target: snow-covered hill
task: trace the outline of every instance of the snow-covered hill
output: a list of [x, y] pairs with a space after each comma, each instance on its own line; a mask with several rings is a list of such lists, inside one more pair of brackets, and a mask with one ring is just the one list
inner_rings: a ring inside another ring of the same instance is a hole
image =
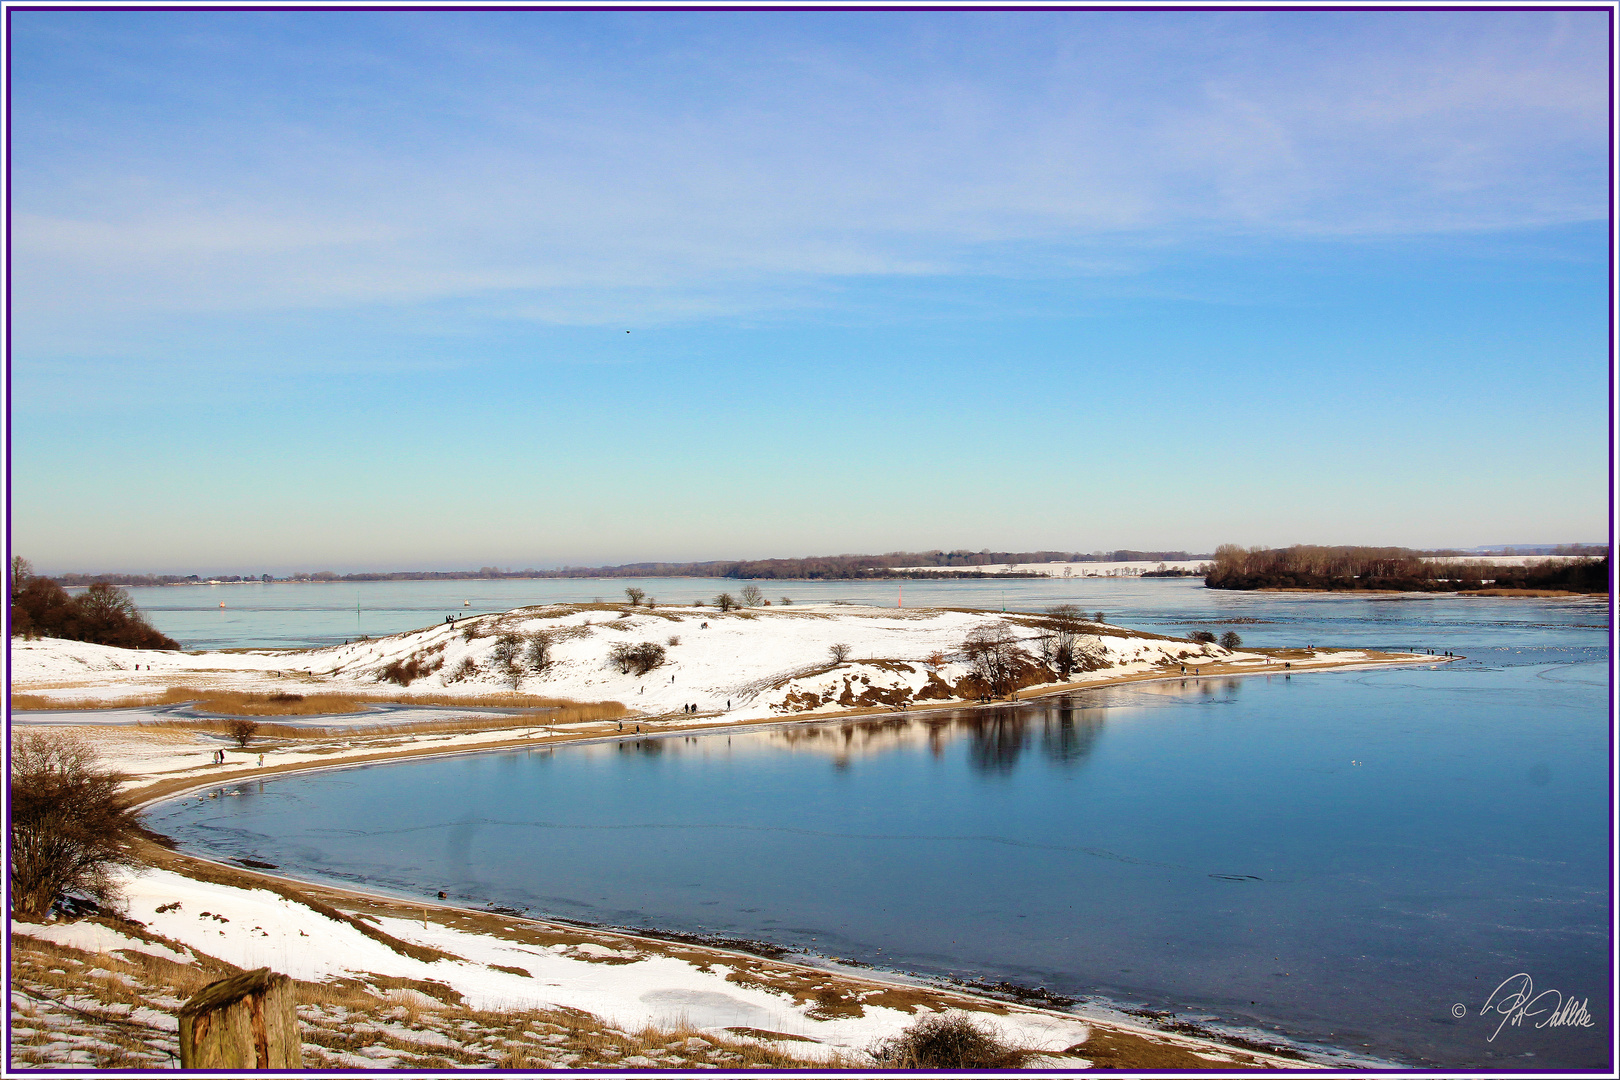
[[[425, 695], [475, 698], [503, 690], [577, 700], [616, 700], [647, 714], [730, 711], [736, 719], [974, 699], [982, 693], [963, 649], [970, 632], [1004, 625], [1028, 655], [1020, 661], [1020, 683], [1033, 687], [1059, 681], [1053, 665], [1041, 663], [1042, 641], [1052, 630], [1046, 616], [940, 609], [907, 610], [836, 605], [748, 608], [722, 613], [714, 608], [655, 608], [592, 604], [543, 606], [472, 617], [415, 631], [320, 649], [197, 653], [131, 651], [64, 641], [12, 642], [14, 690], [67, 698], [101, 697], [110, 702], [166, 686], [193, 685], [248, 691], [340, 692], [405, 699]], [[1080, 668], [1065, 681], [1084, 682], [1246, 657], [1221, 648], [1085, 622], [1078, 637]], [[613, 657], [638, 647], [662, 661], [645, 671]], [[847, 646], [847, 660], [834, 660], [835, 645]]]

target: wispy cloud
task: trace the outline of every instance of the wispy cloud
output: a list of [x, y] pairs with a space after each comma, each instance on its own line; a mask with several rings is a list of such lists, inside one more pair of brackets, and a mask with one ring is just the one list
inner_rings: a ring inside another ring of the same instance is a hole
[[265, 311], [492, 297], [520, 316], [564, 323], [628, 317], [619, 299], [641, 295], [635, 317], [669, 319], [783, 304], [809, 282], [850, 276], [1015, 275], [1059, 262], [1099, 274], [1187, 236], [1366, 237], [1525, 227], [1601, 219], [1606, 205], [1607, 29], [1602, 13], [1174, 13], [645, 15], [439, 14], [174, 15], [33, 13], [16, 21], [15, 279], [19, 332], [38, 343], [120, 313]]

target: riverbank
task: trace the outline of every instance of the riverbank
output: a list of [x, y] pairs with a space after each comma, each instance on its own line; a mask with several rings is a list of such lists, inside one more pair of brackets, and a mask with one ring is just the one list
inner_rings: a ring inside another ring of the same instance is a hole
[[[312, 1060], [332, 1068], [392, 1060], [400, 1067], [595, 1067], [872, 1067], [864, 1050], [928, 1015], [957, 1010], [994, 1025], [1009, 1043], [1042, 1055], [1026, 1068], [1225, 1069], [1301, 1067], [1300, 1059], [1267, 1052], [1267, 1035], [1239, 1046], [1096, 1007], [1044, 1008], [849, 967], [829, 958], [776, 955], [523, 917], [514, 912], [476, 911], [280, 878], [273, 867], [227, 866], [153, 845], [126, 884], [129, 923], [14, 926], [17, 936], [46, 950], [79, 949], [83, 971], [121, 971], [117, 961], [209, 971], [268, 965], [302, 980], [307, 1002], [341, 993], [345, 1035], [332, 1034], [334, 1012], [310, 1012]], [[540, 715], [461, 711], [462, 730], [358, 723], [352, 714], [328, 726], [315, 716], [234, 749], [218, 720], [169, 711], [156, 723], [52, 725], [93, 742], [107, 763], [128, 774], [130, 795], [143, 802], [180, 797], [227, 799], [245, 783], [275, 775], [365, 765], [390, 759], [819, 723], [892, 711], [892, 706], [829, 701], [786, 715], [769, 707], [784, 686], [806, 695], [828, 677], [853, 680], [907, 665], [937, 674], [948, 665], [915, 656], [937, 638], [1002, 616], [989, 613], [888, 614], [835, 619], [734, 620], [743, 631], [810, 624], [823, 640], [795, 646], [802, 650], [864, 630], [923, 627], [924, 635], [891, 639], [892, 656], [868, 656], [845, 667], [767, 680], [730, 713], [643, 713], [619, 719], [548, 725]], [[1018, 700], [1134, 682], [1201, 679], [1436, 661], [1437, 657], [1358, 650], [1229, 650], [1101, 626], [1099, 655], [1121, 661], [1073, 680], [1025, 686]], [[155, 659], [95, 653], [73, 643], [27, 643], [36, 647], [31, 670], [91, 661], [102, 665], [72, 680], [74, 694], [139, 677], [154, 689], [207, 670], [235, 688], [298, 676], [287, 651], [176, 656], [160, 669]], [[492, 1057], [500, 1046], [543, 1035], [565, 1049], [524, 1059]], [[780, 640], [755, 634], [778, 664], [796, 659]], [[367, 660], [372, 668], [421, 644], [407, 639]], [[458, 1024], [493, 1033], [488, 1046], [450, 1030]], [[923, 701], [910, 709], [979, 707], [959, 700]], [[436, 1039], [439, 1057], [423, 1057], [423, 1045]], [[1032, 639], [1039, 622], [1020, 625]]]

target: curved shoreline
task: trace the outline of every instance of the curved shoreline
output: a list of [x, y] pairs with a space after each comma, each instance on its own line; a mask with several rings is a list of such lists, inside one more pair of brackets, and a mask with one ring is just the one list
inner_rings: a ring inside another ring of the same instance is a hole
[[[1190, 675], [1178, 674], [1141, 673], [1082, 683], [1046, 684], [1024, 697], [988, 702], [922, 702], [902, 708], [870, 707], [843, 709], [835, 713], [814, 711], [787, 717], [661, 728], [656, 731], [573, 736], [553, 734], [538, 743], [527, 736], [483, 745], [452, 748], [404, 749], [359, 755], [325, 762], [245, 768], [222, 777], [161, 781], [133, 790], [138, 810], [228, 781], [290, 775], [367, 766], [394, 760], [454, 757], [527, 748], [613, 743], [645, 739], [718, 733], [722, 731], [758, 731], [810, 724], [835, 723], [855, 718], [953, 710], [1014, 708], [1052, 697], [1124, 686], [1246, 677], [1378, 669], [1454, 662], [1465, 657], [1389, 654], [1391, 659], [1360, 659], [1343, 663], [1319, 663], [1297, 668], [1226, 669]], [[1342, 650], [1364, 654], [1378, 650]], [[654, 718], [647, 718], [642, 723], [661, 722]]]

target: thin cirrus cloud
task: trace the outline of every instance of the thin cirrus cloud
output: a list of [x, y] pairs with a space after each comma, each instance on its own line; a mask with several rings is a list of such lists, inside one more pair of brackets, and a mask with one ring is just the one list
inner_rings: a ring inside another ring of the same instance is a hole
[[[815, 282], [845, 278], [1131, 272], [1135, 254], [1214, 237], [1251, 236], [1335, 240], [1533, 227], [1601, 219], [1606, 208], [1607, 30], [1602, 12], [985, 14], [781, 13], [725, 18], [688, 14], [415, 13], [408, 17], [283, 13], [267, 20], [198, 12], [133, 23], [71, 12], [16, 16], [15, 309], [20, 340], [48, 349], [129, 312], [224, 313], [462, 301], [499, 295], [505, 314], [559, 323], [635, 319], [609, 297], [640, 296], [639, 313], [654, 321], [817, 303]], [[112, 30], [140, 26], [128, 43]]]

